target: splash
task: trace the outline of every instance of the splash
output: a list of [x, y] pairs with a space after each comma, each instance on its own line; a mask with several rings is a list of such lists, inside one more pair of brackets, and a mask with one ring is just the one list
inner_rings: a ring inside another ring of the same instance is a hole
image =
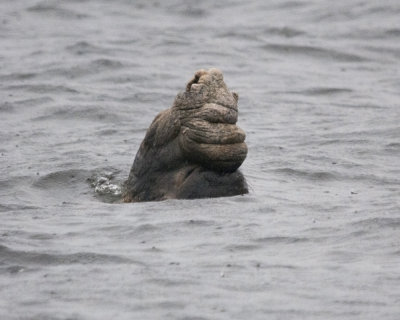
[[93, 175], [92, 177], [88, 179], [89, 182], [94, 189], [96, 195], [100, 197], [103, 201], [108, 202], [115, 202], [121, 198], [122, 190], [122, 186], [118, 181], [114, 181], [116, 173], [114, 172], [107, 172], [105, 173], [101, 173]]

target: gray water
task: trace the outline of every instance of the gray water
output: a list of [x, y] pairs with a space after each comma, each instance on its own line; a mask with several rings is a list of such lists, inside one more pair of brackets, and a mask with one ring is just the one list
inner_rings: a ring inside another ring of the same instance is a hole
[[[122, 1], [44, 1], [2, 0], [0, 8], [0, 319], [389, 319], [400, 318], [400, 2], [394, 1]], [[115, 203], [146, 129], [157, 113], [169, 106], [198, 68], [220, 67], [229, 88], [239, 93], [239, 126], [246, 130], [249, 155], [241, 168], [252, 190], [248, 195], [228, 198], [127, 204]]]

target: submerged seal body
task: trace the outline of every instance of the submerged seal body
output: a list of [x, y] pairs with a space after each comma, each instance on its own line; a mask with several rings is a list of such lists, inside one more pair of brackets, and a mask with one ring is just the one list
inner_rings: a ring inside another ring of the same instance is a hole
[[248, 193], [247, 185], [244, 177], [238, 169], [245, 159], [247, 154], [247, 147], [245, 143], [245, 132], [235, 125], [238, 118], [238, 94], [230, 92], [223, 80], [222, 72], [215, 68], [207, 70], [200, 70], [196, 72], [194, 78], [188, 83], [184, 92], [177, 95], [172, 107], [158, 114], [151, 124], [137, 153], [127, 181], [125, 182], [123, 200], [127, 202], [149, 201], [175, 198], [183, 199], [230, 196]]

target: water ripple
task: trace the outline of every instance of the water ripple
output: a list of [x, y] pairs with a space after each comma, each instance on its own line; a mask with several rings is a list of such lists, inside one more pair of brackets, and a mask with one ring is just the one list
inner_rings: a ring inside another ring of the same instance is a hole
[[290, 168], [281, 168], [277, 169], [272, 170], [277, 173], [277, 174], [291, 176], [307, 179], [319, 181], [327, 181], [336, 180], [340, 177], [336, 174], [331, 172], [321, 171], [308, 171]]
[[278, 236], [271, 236], [269, 237], [263, 237], [255, 239], [256, 242], [260, 243], [273, 245], [274, 244], [290, 244], [302, 242], [307, 242], [311, 240], [307, 238], [294, 237]]
[[49, 16], [54, 16], [58, 18], [69, 19], [80, 19], [89, 17], [89, 15], [85, 13], [85, 14], [81, 13], [68, 9], [64, 8], [59, 4], [54, 3], [54, 4], [49, 3], [46, 1], [44, 1], [28, 8], [27, 11], [39, 14], [44, 16], [51, 15]]
[[95, 253], [89, 252], [81, 252], [70, 254], [54, 254], [32, 251], [25, 251], [13, 250], [5, 246], [0, 246], [0, 264], [13, 265], [57, 265], [80, 264], [102, 264], [107, 263], [112, 264], [129, 263], [137, 263], [132, 260], [121, 256]]
[[45, 114], [32, 118], [33, 121], [37, 121], [62, 120], [87, 121], [87, 120], [92, 121], [98, 122], [99, 120], [113, 123], [117, 122], [120, 118], [120, 116], [116, 114], [109, 109], [100, 107], [93, 105], [67, 105], [60, 107], [50, 107], [44, 110]]
[[292, 55], [301, 56], [307, 58], [316, 58], [326, 60], [331, 60], [341, 62], [359, 62], [368, 61], [365, 57], [355, 54], [340, 51], [333, 49], [328, 49], [320, 47], [303, 45], [281, 44], [267, 44], [262, 47], [267, 51], [285, 55]]

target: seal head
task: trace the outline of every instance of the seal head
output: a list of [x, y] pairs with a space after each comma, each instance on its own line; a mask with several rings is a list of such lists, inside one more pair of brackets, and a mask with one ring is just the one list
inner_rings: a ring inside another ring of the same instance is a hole
[[243, 194], [248, 192], [245, 180], [241, 172], [237, 170], [246, 158], [247, 150], [244, 131], [236, 126], [238, 115], [238, 95], [234, 92], [229, 91], [223, 79], [223, 74], [217, 69], [213, 68], [208, 70], [199, 70], [188, 83], [185, 91], [177, 95], [172, 107], [158, 114], [150, 126], [136, 156], [128, 179], [125, 184], [124, 201], [139, 201], [160, 200], [170, 198], [194, 198], [227, 196]]

